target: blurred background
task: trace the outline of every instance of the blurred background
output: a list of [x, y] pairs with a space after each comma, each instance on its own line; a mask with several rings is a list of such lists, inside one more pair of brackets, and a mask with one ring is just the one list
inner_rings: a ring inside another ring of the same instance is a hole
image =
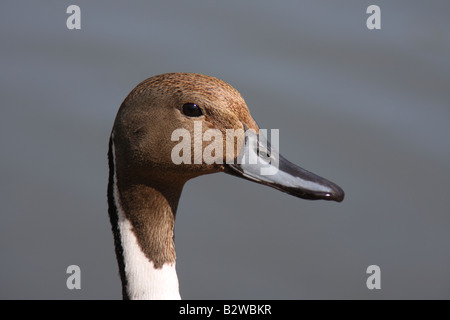
[[[165, 72], [196, 72], [218, 77], [240, 90], [261, 128], [280, 129], [280, 151], [286, 158], [339, 184], [347, 193], [343, 203], [301, 200], [266, 187], [223, 174], [204, 176], [188, 182], [181, 197], [176, 223], [177, 270], [183, 299], [450, 299], [450, 207], [449, 202], [450, 162], [450, 2], [446, 1], [203, 1], [76, 1], [2, 1], [0, 17], [0, 177], [1, 222], [0, 227], [0, 299], [121, 299], [121, 290], [107, 210], [107, 143], [116, 112], [126, 95], [143, 79]], [[66, 8], [73, 3], [81, 7], [81, 30], [66, 29]], [[373, 3], [381, 7], [381, 30], [366, 29], [366, 8]], [[81, 290], [66, 289], [66, 267], [75, 264], [81, 267]], [[381, 267], [381, 290], [367, 290], [367, 266], [375, 264]]]

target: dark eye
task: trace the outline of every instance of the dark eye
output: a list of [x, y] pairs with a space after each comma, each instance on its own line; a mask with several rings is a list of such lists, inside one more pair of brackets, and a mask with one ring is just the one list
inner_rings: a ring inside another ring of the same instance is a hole
[[203, 115], [201, 110], [199, 106], [194, 103], [187, 103], [185, 104], [184, 104], [182, 109], [184, 114], [187, 116], [192, 117], [198, 117]]

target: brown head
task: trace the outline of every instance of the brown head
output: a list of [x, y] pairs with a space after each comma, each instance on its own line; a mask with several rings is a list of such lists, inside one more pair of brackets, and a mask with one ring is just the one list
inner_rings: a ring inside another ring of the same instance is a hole
[[[217, 172], [227, 172], [260, 183], [265, 184], [296, 196], [309, 199], [320, 199], [341, 201], [344, 195], [342, 190], [336, 185], [292, 164], [278, 154], [279, 158], [278, 167], [282, 172], [272, 178], [268, 176], [262, 177], [256, 173], [258, 166], [233, 164], [226, 164], [231, 159], [236, 159], [243, 148], [246, 137], [245, 131], [253, 133], [258, 140], [259, 129], [252, 117], [244, 100], [238, 91], [224, 81], [206, 75], [191, 73], [169, 73], [152, 77], [142, 82], [134, 88], [121, 105], [114, 124], [113, 133], [118, 170], [128, 179], [134, 179], [141, 183], [149, 182], [163, 184], [170, 183], [171, 188], [178, 184], [182, 186], [187, 180], [199, 175]], [[203, 153], [211, 142], [201, 138], [211, 128], [223, 134], [221, 160], [210, 163], [195, 158]], [[172, 135], [181, 128], [190, 134], [190, 161], [178, 164], [174, 163], [173, 154], [182, 137]], [[236, 131], [231, 148], [226, 145], [227, 129]], [[202, 153], [196, 153], [194, 144], [201, 145]], [[201, 127], [201, 131], [195, 128], [196, 123]], [[259, 149], [257, 141], [255, 146]]]
[[[176, 181], [183, 183], [189, 179], [202, 174], [224, 171], [224, 167], [219, 163], [207, 164], [203, 162], [199, 165], [195, 158], [195, 153], [191, 151], [190, 164], [182, 163], [175, 166], [172, 156], [174, 148], [179, 144], [181, 137], [172, 137], [175, 130], [186, 129], [191, 138], [190, 150], [194, 150], [194, 143], [201, 141], [203, 151], [210, 142], [201, 140], [203, 135], [208, 129], [218, 129], [225, 137], [227, 129], [240, 129], [244, 132], [244, 125], [258, 133], [258, 127], [250, 114], [243, 98], [232, 86], [219, 79], [199, 74], [187, 73], [169, 73], [152, 77], [142, 82], [134, 88], [121, 105], [115, 121], [113, 132], [116, 151], [117, 163], [125, 166], [122, 171], [139, 179], [170, 180], [172, 184]], [[243, 137], [237, 137], [236, 149], [243, 143]], [[201, 131], [194, 129], [195, 123], [201, 124]], [[226, 161], [226, 149], [223, 156]], [[236, 155], [229, 155], [232, 159]]]

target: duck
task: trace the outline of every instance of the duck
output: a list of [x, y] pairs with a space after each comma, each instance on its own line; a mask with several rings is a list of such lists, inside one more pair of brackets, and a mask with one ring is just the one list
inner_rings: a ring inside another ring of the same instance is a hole
[[[109, 215], [124, 300], [181, 300], [176, 269], [176, 257], [174, 235], [175, 218], [180, 197], [184, 185], [189, 180], [202, 175], [222, 172], [265, 185], [299, 198], [311, 200], [326, 200], [340, 202], [344, 199], [344, 191], [336, 184], [288, 161], [263, 137], [242, 96], [233, 86], [217, 78], [197, 73], [165, 73], [148, 78], [137, 85], [128, 95], [119, 108], [110, 135], [108, 153], [109, 173], [107, 194]], [[218, 144], [211, 154], [214, 161], [202, 159], [202, 151], [211, 151], [210, 141], [203, 136], [213, 129], [214, 141], [219, 141], [218, 134], [225, 136], [230, 132], [234, 134], [226, 149]], [[180, 148], [181, 140], [187, 148]], [[256, 161], [249, 161], [253, 155]], [[179, 161], [180, 156], [186, 161]]]

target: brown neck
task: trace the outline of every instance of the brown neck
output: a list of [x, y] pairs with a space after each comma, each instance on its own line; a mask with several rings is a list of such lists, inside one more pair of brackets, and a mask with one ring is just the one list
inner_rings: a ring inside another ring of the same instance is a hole
[[112, 138], [108, 154], [110, 171], [109, 177], [108, 194], [109, 216], [113, 233], [116, 253], [122, 285], [122, 294], [124, 299], [159, 299], [164, 298], [179, 299], [178, 282], [175, 269], [174, 225], [176, 211], [184, 180], [170, 183], [157, 183], [157, 181], [164, 181], [172, 179], [160, 179], [129, 171], [129, 167], [117, 162]]
[[182, 186], [173, 185], [169, 188], [161, 185], [156, 186], [151, 184], [133, 183], [124, 179], [120, 179], [120, 173], [118, 176], [118, 188], [122, 207], [127, 219], [129, 220], [132, 226], [140, 247], [148, 259], [153, 262], [154, 266], [158, 269], [167, 263], [174, 263], [176, 258], [174, 240], [174, 229], [175, 217], [179, 198], [181, 194]]

